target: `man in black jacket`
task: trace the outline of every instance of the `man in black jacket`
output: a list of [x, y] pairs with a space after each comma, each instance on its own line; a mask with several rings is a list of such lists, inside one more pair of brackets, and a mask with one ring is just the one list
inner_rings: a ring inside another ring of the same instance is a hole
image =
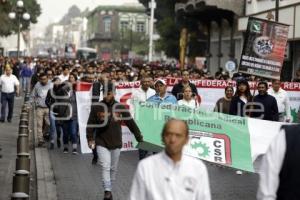
[[184, 86], [190, 86], [191, 90], [192, 88], [192, 93], [193, 97], [198, 97], [198, 94], [197, 89], [195, 85], [189, 81], [189, 71], [185, 70], [182, 73], [182, 79], [179, 83], [175, 84], [172, 90], [172, 94], [176, 97], [177, 100], [179, 100], [183, 99], [183, 90]]
[[[100, 80], [96, 80], [98, 81], [93, 82], [92, 91], [92, 105], [103, 100], [103, 85], [101, 81]], [[98, 158], [98, 156], [96, 148], [92, 149], [93, 156], [92, 163], [93, 165], [97, 164], [99, 156]]]
[[[100, 162], [102, 169], [102, 180], [105, 193], [104, 196], [104, 200], [112, 200], [112, 181], [115, 181], [120, 152], [122, 145], [122, 130], [121, 125], [123, 121], [128, 127], [135, 137], [138, 142], [142, 142], [143, 138], [138, 127], [133, 119], [130, 114], [129, 110], [125, 108], [125, 106], [116, 101], [114, 97], [115, 90], [113, 85], [110, 83], [104, 87], [103, 96], [104, 96], [103, 101], [99, 104], [92, 105], [91, 111], [89, 117], [86, 130], [87, 134], [87, 139], [89, 147], [92, 149], [96, 148], [99, 156]], [[94, 132], [96, 132], [96, 137], [94, 137]]]
[[259, 94], [254, 97], [255, 108], [256, 108], [252, 115], [255, 118], [272, 121], [277, 121], [279, 120], [279, 116], [277, 102], [275, 98], [267, 93], [268, 88], [268, 84], [265, 82], [259, 82], [258, 86], [258, 90]]
[[[104, 87], [106, 87], [109, 82], [107, 76], [108, 71], [103, 71], [100, 78], [93, 82], [92, 89], [92, 104], [97, 104], [97, 102], [99, 102], [103, 100], [103, 93]], [[97, 150], [96, 149], [92, 149], [93, 155], [92, 163], [93, 165], [97, 164], [98, 160], [99, 156], [98, 158]]]

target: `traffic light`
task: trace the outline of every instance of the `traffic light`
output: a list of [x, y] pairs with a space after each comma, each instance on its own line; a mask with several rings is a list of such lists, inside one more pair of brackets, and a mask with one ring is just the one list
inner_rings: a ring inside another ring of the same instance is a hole
[[151, 14], [151, 8], [148, 8], [147, 6], [146, 11], [146, 15], [150, 16]]

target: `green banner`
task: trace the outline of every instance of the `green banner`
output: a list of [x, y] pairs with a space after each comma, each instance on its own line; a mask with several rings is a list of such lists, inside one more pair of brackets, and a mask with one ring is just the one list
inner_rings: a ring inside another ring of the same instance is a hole
[[163, 125], [171, 118], [181, 119], [186, 121], [189, 126], [190, 139], [184, 150], [185, 154], [205, 160], [214, 163], [223, 165], [234, 168], [252, 172], [254, 171], [251, 157], [250, 140], [247, 119], [245, 118], [206, 111], [198, 108], [197, 110], [182, 106], [172, 105], [160, 105], [142, 102], [135, 102], [135, 119], [143, 134], [145, 143], [140, 145], [139, 148], [143, 148], [147, 150], [155, 150], [162, 149], [163, 147], [161, 136]]

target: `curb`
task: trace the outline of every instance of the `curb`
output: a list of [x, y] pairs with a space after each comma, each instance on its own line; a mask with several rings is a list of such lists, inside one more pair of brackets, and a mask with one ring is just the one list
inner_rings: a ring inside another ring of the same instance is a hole
[[35, 106], [32, 107], [33, 119], [33, 124], [34, 140], [35, 162], [36, 166], [37, 184], [37, 199], [40, 200], [58, 200], [57, 195], [56, 184], [54, 176], [54, 172], [53, 172], [49, 153], [47, 148], [37, 148], [37, 123], [35, 119], [36, 113]]

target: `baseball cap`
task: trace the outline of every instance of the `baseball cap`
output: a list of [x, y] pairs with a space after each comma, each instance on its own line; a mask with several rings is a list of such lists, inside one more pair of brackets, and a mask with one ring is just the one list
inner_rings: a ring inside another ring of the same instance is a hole
[[165, 81], [162, 79], [158, 79], [156, 80], [154, 85], [157, 85], [155, 84], [160, 83], [164, 85], [167, 85]]

